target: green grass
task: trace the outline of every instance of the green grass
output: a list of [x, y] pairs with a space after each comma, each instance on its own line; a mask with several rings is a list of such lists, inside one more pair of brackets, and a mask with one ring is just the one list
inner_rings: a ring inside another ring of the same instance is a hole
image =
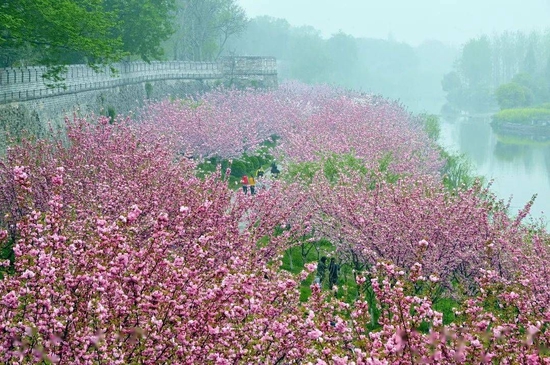
[[[283, 257], [281, 269], [288, 271], [294, 274], [298, 274], [303, 271], [305, 263], [318, 262], [319, 258], [323, 256], [329, 257], [334, 255], [335, 248], [333, 244], [325, 240], [321, 240], [307, 245], [303, 255], [301, 245], [295, 246], [286, 250]], [[342, 263], [337, 284], [338, 290], [333, 294], [338, 298], [348, 303], [353, 303], [358, 297], [360, 288], [356, 284], [352, 267]], [[443, 313], [443, 323], [447, 325], [455, 321], [455, 308], [460, 308], [460, 303], [452, 298], [444, 297], [438, 297], [433, 304], [433, 309], [439, 312]], [[372, 290], [367, 287], [362, 287], [361, 290], [367, 290], [366, 296], [373, 310], [371, 314], [374, 320], [367, 326], [369, 330], [376, 330], [379, 326], [377, 322], [380, 314], [376, 299]], [[311, 294], [310, 287], [315, 277], [315, 272], [307, 277], [300, 285], [300, 301], [306, 302]], [[428, 332], [430, 327], [428, 323], [424, 323], [417, 330]], [[322, 289], [328, 292], [328, 277], [322, 283]], [[311, 248], [308, 252], [307, 253], [307, 248]]]
[[460, 303], [454, 299], [445, 297], [440, 297], [433, 305], [433, 309], [439, 312], [443, 313], [443, 325], [447, 325], [455, 321], [456, 318], [454, 308], [460, 308]]
[[542, 122], [550, 122], [550, 109], [540, 108], [524, 108], [520, 109], [504, 109], [497, 113], [493, 117], [493, 123], [499, 125], [505, 123], [509, 123], [525, 125], [536, 125]]
[[271, 164], [276, 160], [271, 154], [271, 149], [275, 147], [279, 138], [278, 136], [274, 135], [267, 140], [261, 143], [258, 149], [253, 152], [253, 154], [244, 153], [238, 158], [233, 159], [231, 165], [228, 159], [215, 156], [205, 159], [199, 162], [196, 169], [197, 176], [202, 178], [215, 172], [218, 166], [220, 166], [224, 178], [227, 167], [231, 167], [231, 172], [228, 181], [229, 188], [236, 190], [241, 187], [240, 182], [243, 175], [252, 176], [256, 177], [256, 173], [261, 166], [264, 171], [269, 171]]
[[[306, 244], [302, 253], [302, 246], [299, 245], [292, 247], [285, 251], [281, 268], [294, 274], [298, 274], [303, 271], [305, 263], [318, 262], [322, 256], [327, 256], [327, 266], [330, 257], [334, 255], [335, 248], [333, 244], [326, 240], [322, 240]], [[355, 280], [352, 268], [348, 265], [342, 263], [339, 273], [336, 285], [338, 289], [335, 296], [348, 302], [352, 302], [357, 298], [358, 290]], [[310, 287], [315, 277], [315, 272], [307, 277], [300, 285], [300, 300], [303, 302], [307, 300], [311, 294]], [[329, 290], [328, 285], [328, 266], [327, 272], [322, 283], [323, 290]]]
[[475, 171], [474, 167], [468, 158], [464, 154], [460, 155], [454, 153], [450, 153], [440, 148], [440, 153], [445, 162], [442, 173], [443, 177], [442, 181], [444, 186], [450, 191], [461, 188], [468, 188], [472, 186], [475, 181], [483, 181], [483, 178], [475, 175]]

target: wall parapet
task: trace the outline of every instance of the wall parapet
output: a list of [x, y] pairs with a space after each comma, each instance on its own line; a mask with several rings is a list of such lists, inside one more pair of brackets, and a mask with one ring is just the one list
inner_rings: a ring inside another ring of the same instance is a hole
[[226, 57], [217, 62], [157, 61], [149, 63], [141, 62], [123, 62], [99, 68], [99, 73], [86, 65], [68, 65], [66, 71], [60, 75], [65, 78], [61, 86], [53, 87], [48, 87], [43, 77], [47, 71], [47, 67], [5, 68], [0, 70], [0, 103], [6, 103], [45, 98], [60, 95], [77, 93], [87, 91], [110, 88], [139, 83], [168, 80], [193, 80], [216, 79], [220, 80], [254, 76], [261, 77], [277, 75], [277, 66], [276, 59], [272, 57]]

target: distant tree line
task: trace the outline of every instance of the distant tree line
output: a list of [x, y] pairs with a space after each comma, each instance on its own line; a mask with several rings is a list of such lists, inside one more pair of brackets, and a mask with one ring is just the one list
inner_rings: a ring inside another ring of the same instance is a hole
[[470, 40], [464, 45], [460, 54], [455, 61], [454, 70], [444, 76], [442, 83], [443, 89], [447, 93], [448, 111], [486, 112], [501, 109], [532, 106], [550, 101], [550, 30], [543, 32], [534, 31], [528, 34], [523, 32], [506, 32], [489, 37], [485, 36]]
[[202, 61], [213, 61], [221, 56], [236, 55], [255, 55], [274, 56], [279, 60], [279, 78], [298, 80], [308, 84], [324, 83], [377, 94], [399, 100], [416, 111], [438, 108], [445, 101], [440, 79], [449, 71], [457, 53], [455, 49], [438, 41], [428, 41], [416, 47], [391, 39], [355, 38], [340, 31], [326, 39], [314, 27], [293, 27], [285, 20], [263, 16], [248, 20], [244, 11], [234, 0], [9, 0], [0, 7], [0, 67], [13, 67], [33, 65], [47, 65], [50, 71], [47, 77], [55, 82], [62, 82], [64, 67], [69, 64], [85, 63], [93, 67], [123, 60], [141, 59], [147, 61], [155, 59]]
[[408, 106], [422, 110], [428, 108], [433, 109], [444, 102], [444, 94], [441, 88], [441, 78], [451, 67], [456, 54], [456, 49], [437, 41], [428, 41], [416, 47], [391, 39], [356, 38], [341, 32], [334, 34], [327, 39], [323, 37], [320, 31], [312, 27], [293, 27], [286, 20], [263, 16], [251, 19], [245, 30], [227, 42], [224, 54], [258, 55], [275, 56], [279, 63], [279, 78], [297, 80], [310, 84], [324, 83], [383, 95], [393, 99], [398, 99]]

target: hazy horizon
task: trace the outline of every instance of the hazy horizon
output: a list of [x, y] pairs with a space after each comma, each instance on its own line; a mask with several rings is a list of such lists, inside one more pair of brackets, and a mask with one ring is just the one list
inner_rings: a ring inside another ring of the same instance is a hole
[[451, 45], [459, 45], [471, 38], [485, 34], [490, 35], [496, 32], [520, 30], [524, 31], [539, 30], [550, 28], [550, 0], [528, 0], [521, 2], [506, 2], [495, 0], [485, 0], [479, 3], [474, 0], [424, 0], [420, 3], [402, 0], [388, 0], [376, 3], [358, 0], [237, 0], [250, 18], [263, 15], [285, 19], [293, 26], [311, 26], [319, 30], [325, 38], [340, 31], [355, 37], [390, 39], [416, 45], [428, 40], [438, 40]]

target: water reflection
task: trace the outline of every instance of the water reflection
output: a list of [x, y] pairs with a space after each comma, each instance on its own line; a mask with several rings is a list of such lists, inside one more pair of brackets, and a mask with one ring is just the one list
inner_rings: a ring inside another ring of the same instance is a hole
[[512, 196], [512, 213], [516, 212], [526, 204], [534, 194], [539, 194], [531, 211], [533, 217], [537, 218], [548, 215], [543, 212], [550, 212], [550, 143], [533, 141], [531, 138], [497, 135], [491, 128], [489, 119], [468, 119], [453, 121], [442, 120], [440, 143], [448, 150], [466, 154], [475, 166], [477, 173], [484, 176], [489, 180], [493, 179], [493, 190], [500, 198], [507, 200]]
[[[529, 146], [520, 145], [503, 143], [497, 139], [494, 150], [494, 155], [501, 161], [511, 163], [522, 163], [526, 165], [531, 165], [532, 155]], [[526, 161], [530, 161], [529, 163]]]
[[455, 122], [458, 128], [458, 135], [460, 146], [460, 152], [468, 155], [473, 162], [479, 165], [486, 161], [490, 150], [488, 142], [490, 138], [491, 130], [490, 126], [485, 119], [470, 119], [466, 122]]

